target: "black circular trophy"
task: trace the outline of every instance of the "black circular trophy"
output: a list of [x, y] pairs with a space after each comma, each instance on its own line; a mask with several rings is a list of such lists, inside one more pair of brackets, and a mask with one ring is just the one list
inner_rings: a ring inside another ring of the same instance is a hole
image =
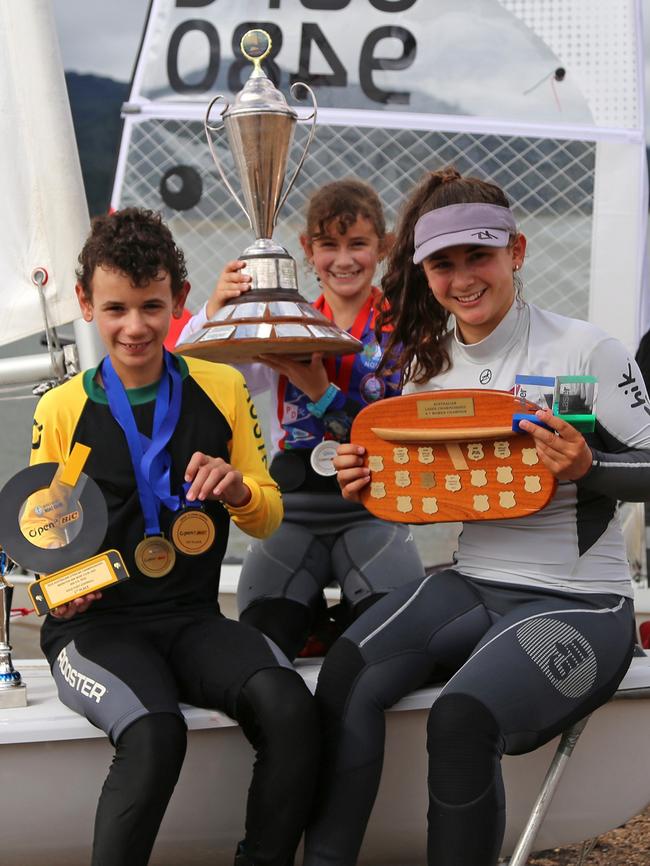
[[66, 463], [43, 463], [28, 467], [12, 477], [0, 492], [0, 545], [9, 557], [25, 569], [36, 573], [40, 577], [27, 587], [36, 612], [41, 615], [86, 594], [99, 591], [130, 576], [118, 551], [112, 550], [96, 553], [106, 534], [108, 522], [107, 508], [104, 497], [96, 482], [82, 471], [90, 450], [87, 446], [76, 443]]

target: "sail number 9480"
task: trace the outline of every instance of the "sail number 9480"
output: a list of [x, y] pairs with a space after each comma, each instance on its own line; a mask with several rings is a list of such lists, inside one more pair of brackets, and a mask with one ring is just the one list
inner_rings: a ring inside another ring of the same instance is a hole
[[[209, 20], [196, 18], [180, 22], [172, 32], [167, 49], [167, 74], [171, 89], [181, 94], [209, 92], [218, 78], [221, 62], [221, 39], [217, 27]], [[384, 25], [370, 30], [362, 41], [359, 55], [358, 74], [360, 87], [367, 98], [375, 103], [409, 105], [411, 91], [400, 89], [387, 89], [379, 87], [373, 77], [378, 70], [398, 71], [410, 68], [416, 57], [416, 41], [412, 33], [402, 26]], [[318, 23], [303, 22], [301, 28], [296, 72], [290, 74], [290, 83], [303, 82], [314, 88], [344, 88], [348, 86], [348, 72], [332, 44]], [[232, 32], [231, 47], [234, 58], [228, 69], [228, 87], [231, 92], [239, 92], [250, 72], [250, 63], [240, 56], [240, 40], [246, 31], [253, 28], [262, 28], [270, 34], [273, 43], [271, 52], [264, 62], [264, 69], [277, 85], [280, 80], [279, 62], [283, 44], [283, 31], [277, 23], [265, 21], [246, 21], [236, 26]], [[207, 42], [207, 62], [203, 70], [194, 70], [191, 76], [183, 75], [179, 68], [179, 56], [183, 41], [190, 34], [200, 34]], [[417, 0], [368, 0], [376, 10], [394, 12], [403, 11], [413, 5]], [[337, 10], [346, 7], [350, 0], [300, 0], [307, 9]], [[326, 72], [313, 72], [312, 52], [315, 46], [330, 69]], [[204, 0], [177, 0], [177, 5], [191, 6], [208, 5]], [[281, 0], [270, 0], [270, 8], [280, 8]], [[386, 40], [390, 40], [389, 53], [396, 56], [384, 56], [387, 49]]]

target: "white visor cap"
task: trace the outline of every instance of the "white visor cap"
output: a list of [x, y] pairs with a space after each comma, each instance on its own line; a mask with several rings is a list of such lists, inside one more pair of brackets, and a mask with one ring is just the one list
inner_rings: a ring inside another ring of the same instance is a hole
[[415, 226], [414, 238], [415, 250], [413, 258], [414, 264], [418, 264], [431, 254], [447, 247], [467, 244], [500, 247], [507, 246], [511, 236], [517, 233], [515, 221], [510, 208], [487, 203], [462, 203], [445, 206], [428, 212], [419, 218]]

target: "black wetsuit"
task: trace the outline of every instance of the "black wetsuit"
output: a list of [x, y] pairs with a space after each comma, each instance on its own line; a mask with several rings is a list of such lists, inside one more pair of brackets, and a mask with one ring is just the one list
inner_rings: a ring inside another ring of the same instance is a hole
[[316, 695], [326, 724], [326, 774], [315, 819], [307, 831], [305, 866], [354, 866], [382, 772], [385, 710], [406, 693], [435, 679], [451, 677], [430, 712], [428, 731], [430, 809], [428, 859], [430, 866], [495, 866], [505, 827], [505, 806], [500, 764], [501, 755], [530, 751], [607, 700], [623, 677], [631, 657], [635, 632], [630, 578], [615, 500], [640, 500], [650, 488], [650, 407], [638, 369], [622, 345], [592, 325], [543, 312], [526, 304], [514, 305], [493, 333], [479, 344], [462, 345], [452, 333], [447, 337], [452, 367], [428, 384], [429, 389], [466, 387], [511, 389], [516, 373], [541, 376], [590, 374], [599, 377], [596, 432], [586, 438], [593, 451], [593, 468], [577, 483], [560, 483], [548, 507], [526, 518], [465, 523], [454, 568], [395, 590], [360, 617], [330, 651], [323, 664]]
[[[37, 404], [31, 462], [65, 461], [76, 441], [92, 447], [84, 471], [98, 483], [108, 504], [109, 526], [102, 550], [113, 547], [121, 552], [132, 578], [111, 588], [85, 612], [67, 621], [48, 616], [42, 631], [42, 644], [63, 702], [107, 732], [117, 751], [99, 799], [94, 840], [92, 866], [145, 866], [184, 758], [186, 733], [179, 701], [222, 710], [238, 720], [257, 753], [249, 795], [243, 852], [255, 865], [288, 866], [308, 815], [320, 747], [317, 713], [308, 689], [276, 646], [257, 630], [222, 617], [217, 600], [220, 565], [226, 546], [230, 518], [251, 535], [265, 536], [277, 528], [282, 512], [278, 489], [266, 470], [264, 448], [254, 408], [240, 374], [231, 368], [192, 359], [177, 358], [182, 378], [181, 419], [166, 447], [171, 459], [171, 490], [181, 490], [185, 468], [195, 450], [224, 459], [241, 471], [252, 495], [249, 504], [235, 509], [210, 501], [205, 506], [216, 526], [216, 542], [210, 550], [194, 557], [178, 553], [173, 570], [164, 578], [152, 579], [139, 572], [133, 554], [144, 533], [143, 517], [125, 436], [109, 410], [105, 394], [91, 369], [50, 392]], [[151, 435], [156, 386], [129, 390], [128, 396], [139, 431]], [[166, 532], [173, 514], [162, 507], [160, 526]]]

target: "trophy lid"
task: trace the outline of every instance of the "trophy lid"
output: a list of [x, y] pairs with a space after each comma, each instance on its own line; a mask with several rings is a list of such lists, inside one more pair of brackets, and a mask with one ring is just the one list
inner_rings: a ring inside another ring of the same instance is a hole
[[266, 31], [259, 29], [253, 29], [246, 32], [239, 43], [243, 56], [253, 63], [253, 70], [242, 90], [237, 95], [233, 103], [223, 113], [223, 119], [237, 115], [269, 113], [287, 115], [293, 118], [297, 118], [297, 113], [288, 104], [283, 94], [275, 86], [261, 67], [262, 60], [267, 57], [270, 52], [272, 45], [271, 37]]

